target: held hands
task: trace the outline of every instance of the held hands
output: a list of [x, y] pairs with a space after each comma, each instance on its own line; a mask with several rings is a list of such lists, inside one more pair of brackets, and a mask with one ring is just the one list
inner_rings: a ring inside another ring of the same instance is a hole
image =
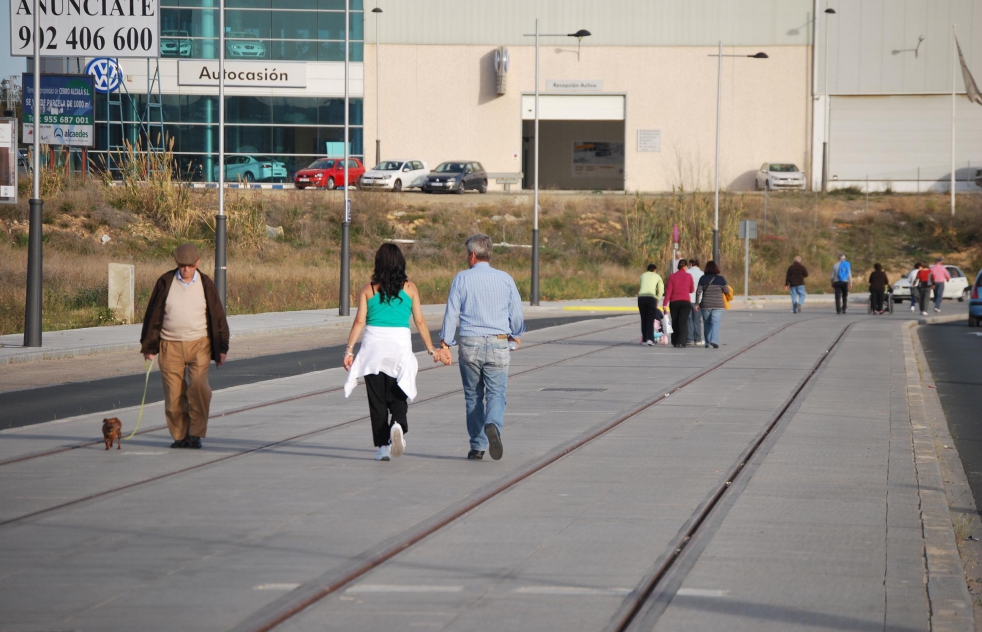
[[434, 363], [440, 362], [446, 366], [452, 365], [452, 357], [451, 352], [449, 348], [440, 348], [436, 349], [432, 352]]

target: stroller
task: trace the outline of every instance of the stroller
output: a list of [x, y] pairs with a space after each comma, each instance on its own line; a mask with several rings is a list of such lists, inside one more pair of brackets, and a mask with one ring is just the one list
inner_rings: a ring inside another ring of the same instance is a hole
[[[894, 301], [892, 295], [892, 286], [886, 286], [883, 301], [883, 311], [888, 314], [894, 314]], [[873, 314], [873, 297], [871, 292], [867, 302], [867, 314]]]

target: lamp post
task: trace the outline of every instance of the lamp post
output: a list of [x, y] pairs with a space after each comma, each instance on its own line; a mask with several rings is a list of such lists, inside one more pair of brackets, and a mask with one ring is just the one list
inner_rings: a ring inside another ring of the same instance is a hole
[[344, 74], [344, 150], [343, 154], [344, 164], [344, 202], [343, 213], [339, 294], [339, 316], [350, 316], [350, 222], [351, 218], [349, 194], [349, 72], [350, 60], [349, 56], [350, 40], [350, 0], [345, 0], [345, 51]]
[[379, 36], [379, 22], [383, 10], [377, 6], [371, 11], [374, 15], [375, 27], [375, 67], [376, 89], [375, 97], [376, 101], [376, 124], [375, 128], [376, 134], [376, 165], [380, 164], [381, 160], [380, 155], [380, 80], [379, 57], [379, 49], [380, 45]]
[[760, 59], [768, 59], [768, 54], [760, 52], [753, 55], [733, 54], [723, 55], [722, 50], [722, 44], [720, 40], [717, 54], [712, 56], [718, 57], [717, 103], [716, 124], [715, 155], [715, 192], [714, 215], [713, 246], [713, 258], [718, 264], [720, 260], [719, 207], [719, 174], [721, 94], [722, 60], [725, 57]]
[[532, 260], [530, 294], [530, 304], [537, 307], [540, 302], [539, 267], [539, 225], [538, 221], [539, 209], [538, 195], [539, 191], [539, 90], [540, 83], [539, 42], [540, 37], [576, 37], [580, 43], [583, 38], [591, 35], [590, 31], [582, 29], [570, 34], [543, 34], [539, 32], [539, 19], [535, 20], [535, 32], [524, 36], [535, 38], [535, 78], [534, 133], [534, 170], [533, 183], [534, 189], [533, 210]]
[[40, 22], [39, 1], [35, 0], [33, 4], [34, 18], [33, 49], [33, 128], [33, 160], [32, 167], [33, 195], [29, 202], [29, 230], [24, 347], [42, 347], [42, 315], [43, 293], [42, 253], [43, 243], [42, 233], [43, 227], [43, 202], [41, 198], [40, 177], [40, 124], [41, 118], [40, 95], [40, 77], [41, 73], [40, 52]]
[[218, 214], [216, 218], [215, 271], [215, 283], [223, 308], [227, 308], [227, 247], [227, 227], [225, 211], [225, 112], [224, 89], [225, 29], [224, 0], [219, 0], [219, 58], [218, 110], [219, 114], [218, 137], [219, 150], [218, 171]]
[[823, 112], [823, 153], [822, 176], [822, 191], [827, 193], [828, 187], [829, 155], [828, 153], [830, 101], [828, 83], [828, 53], [829, 47], [828, 43], [829, 25], [828, 16], [836, 14], [835, 10], [828, 7], [828, 0], [826, 3], [827, 7], [824, 12], [826, 14], [825, 23], [824, 69], [824, 92], [825, 94]]

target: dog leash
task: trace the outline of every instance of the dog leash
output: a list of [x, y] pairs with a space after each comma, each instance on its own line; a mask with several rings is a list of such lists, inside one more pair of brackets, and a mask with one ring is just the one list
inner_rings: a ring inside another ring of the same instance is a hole
[[131, 439], [137, 432], [141, 423], [144, 410], [145, 400], [148, 387], [149, 377], [150, 372], [153, 365], [153, 360], [145, 360], [145, 365], [146, 369], [145, 374], [145, 382], [143, 394], [141, 401], [140, 409], [137, 422], [131, 434], [124, 439], [128, 440]]

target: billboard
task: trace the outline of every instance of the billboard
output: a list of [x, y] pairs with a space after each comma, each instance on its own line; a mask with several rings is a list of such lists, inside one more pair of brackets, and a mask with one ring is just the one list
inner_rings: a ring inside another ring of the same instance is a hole
[[572, 178], [622, 178], [624, 174], [624, 143], [607, 141], [574, 141], [573, 145]]
[[18, 162], [17, 139], [16, 129], [17, 119], [11, 118], [0, 118], [0, 203], [17, 203], [17, 192]]
[[[40, 107], [41, 117], [39, 129], [41, 143], [52, 145], [80, 147], [91, 147], [94, 143], [94, 90], [93, 77], [86, 75], [66, 75], [42, 74]], [[34, 92], [33, 75], [23, 74], [23, 143], [32, 144], [34, 139]]]
[[[158, 0], [49, 0], [38, 2], [40, 26], [38, 36], [41, 56], [62, 57], [88, 57], [97, 56], [142, 58], [159, 57], [158, 18]], [[34, 56], [34, 2], [26, 0], [10, 0], [10, 56]]]

